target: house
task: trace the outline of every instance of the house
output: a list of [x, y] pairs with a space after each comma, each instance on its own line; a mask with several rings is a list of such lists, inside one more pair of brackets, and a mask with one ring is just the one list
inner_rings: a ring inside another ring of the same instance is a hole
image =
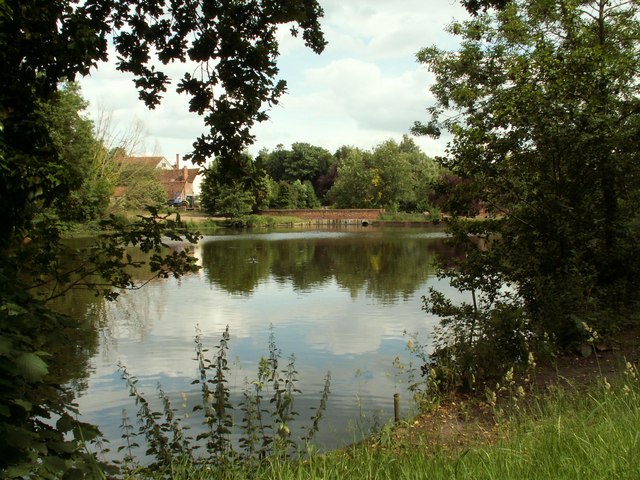
[[167, 200], [175, 205], [180, 205], [193, 207], [195, 203], [194, 183], [199, 173], [199, 168], [189, 168], [185, 165], [180, 170], [178, 157], [177, 156], [175, 168], [168, 170], [163, 170], [160, 176], [160, 180], [167, 194]]
[[[171, 164], [164, 156], [123, 156], [119, 158], [119, 163], [126, 165], [136, 165], [149, 167], [153, 168], [164, 169], [174, 169], [175, 165]], [[178, 161], [178, 155], [175, 160]]]
[[189, 206], [193, 207], [195, 203], [195, 197], [194, 184], [200, 172], [200, 168], [188, 168], [185, 164], [181, 169], [179, 155], [176, 155], [176, 162], [172, 165], [164, 156], [130, 156], [122, 157], [121, 162], [123, 165], [134, 166], [138, 165], [158, 169], [160, 170], [159, 179], [166, 193], [166, 201], [174, 205]]

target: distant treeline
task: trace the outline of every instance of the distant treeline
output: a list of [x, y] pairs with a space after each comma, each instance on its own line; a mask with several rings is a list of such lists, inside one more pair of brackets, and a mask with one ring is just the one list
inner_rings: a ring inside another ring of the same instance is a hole
[[250, 178], [231, 179], [220, 174], [217, 162], [206, 170], [202, 188], [202, 205], [208, 213], [236, 216], [264, 209], [298, 209], [326, 207], [345, 208], [382, 208], [391, 212], [418, 212], [448, 210], [451, 196], [443, 193], [443, 188], [458, 184], [432, 158], [423, 153], [411, 138], [405, 135], [399, 143], [390, 138], [369, 151], [350, 146], [342, 146], [333, 154], [324, 148], [306, 143], [294, 143], [289, 150], [280, 144], [274, 151], [262, 150], [255, 159], [245, 152], [241, 161], [250, 173]]

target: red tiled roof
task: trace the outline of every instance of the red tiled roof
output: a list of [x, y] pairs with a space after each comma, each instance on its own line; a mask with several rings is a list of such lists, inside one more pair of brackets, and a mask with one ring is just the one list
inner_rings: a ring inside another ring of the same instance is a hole
[[186, 185], [188, 190], [192, 192], [193, 188], [192, 184], [199, 172], [200, 168], [187, 168], [186, 183], [184, 176], [184, 169], [162, 170], [160, 173], [160, 180], [167, 193], [170, 198], [175, 198], [176, 195], [182, 193]]
[[[183, 199], [188, 195], [193, 194], [193, 183], [195, 179], [200, 172], [200, 168], [187, 168], [157, 169], [163, 161], [167, 160], [162, 156], [121, 156], [118, 160], [122, 165], [155, 168], [159, 176], [159, 181], [163, 186], [167, 194], [167, 198], [174, 199], [180, 197]], [[125, 187], [116, 187], [113, 197], [122, 197], [125, 193]]]
[[[186, 180], [183, 178], [184, 170], [182, 169], [175, 169], [171, 170], [162, 170], [160, 173], [160, 181], [163, 183], [183, 182]], [[199, 173], [199, 168], [187, 168], [187, 177], [186, 179], [187, 183], [193, 183], [196, 177]]]
[[186, 179], [184, 177], [184, 173], [185, 169], [173, 170], [166, 170], [162, 172], [162, 178], [174, 178], [174, 181], [180, 181], [182, 182], [186, 180], [188, 183], [193, 183], [200, 170], [199, 168], [186, 168]]
[[136, 165], [143, 165], [155, 168], [164, 160], [164, 156], [142, 156], [138, 157], [131, 156], [127, 157], [121, 157], [121, 164]]

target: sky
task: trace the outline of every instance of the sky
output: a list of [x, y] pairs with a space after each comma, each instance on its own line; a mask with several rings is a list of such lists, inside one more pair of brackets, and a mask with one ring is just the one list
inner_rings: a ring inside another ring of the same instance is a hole
[[[448, 23], [467, 17], [464, 9], [454, 0], [319, 0], [325, 14], [321, 22], [328, 45], [320, 56], [304, 46], [302, 39], [291, 37], [284, 28], [280, 37], [279, 77], [287, 80], [288, 88], [280, 103], [269, 111], [270, 120], [253, 127], [256, 143], [248, 149], [255, 156], [262, 147], [272, 150], [281, 143], [286, 149], [296, 142], [304, 142], [323, 147], [332, 152], [345, 144], [369, 150], [388, 139], [400, 140], [416, 120], [427, 120], [426, 108], [434, 104], [429, 89], [434, 79], [424, 65], [416, 63], [416, 53], [422, 48], [433, 45], [446, 49], [455, 49], [456, 39], [443, 30]], [[138, 125], [142, 127], [142, 140], [135, 148], [134, 154], [161, 155], [172, 161], [190, 152], [192, 143], [205, 129], [201, 118], [188, 110], [188, 96], [175, 94], [175, 85], [170, 86], [161, 106], [149, 111], [139, 99], [131, 77], [116, 70], [112, 60], [81, 80], [83, 95], [89, 102], [88, 115], [94, 119], [108, 117], [110, 131], [116, 136], [124, 136]], [[447, 141], [416, 136], [415, 141], [430, 156], [443, 154]], [[184, 65], [176, 64], [167, 69], [171, 78], [179, 78], [186, 69]]]

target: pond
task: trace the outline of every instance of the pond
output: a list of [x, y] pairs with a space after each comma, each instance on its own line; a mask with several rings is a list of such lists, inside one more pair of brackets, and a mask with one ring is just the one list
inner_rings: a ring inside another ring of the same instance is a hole
[[200, 386], [190, 384], [198, 375], [193, 340], [199, 331], [211, 356], [225, 329], [229, 326], [229, 386], [236, 405], [247, 380], [255, 380], [260, 359], [268, 355], [270, 334], [282, 353], [282, 366], [293, 354], [301, 392], [295, 400], [300, 424], [307, 424], [321, 396], [325, 377], [330, 371], [331, 393], [316, 442], [321, 448], [335, 448], [357, 440], [393, 418], [393, 393], [401, 393], [403, 415], [409, 414], [412, 407], [405, 380], [393, 363], [409, 364], [406, 332], [420, 332], [422, 343], [429, 343], [428, 333], [437, 321], [422, 311], [422, 298], [430, 285], [454, 295], [446, 283], [434, 277], [436, 254], [452, 255], [442, 232], [421, 228], [358, 228], [232, 234], [206, 236], [193, 250], [203, 269], [181, 279], [154, 280], [140, 290], [123, 292], [116, 303], [93, 300], [65, 300], [66, 310], [97, 327], [92, 349], [88, 351], [85, 371], [74, 380], [82, 419], [97, 424], [110, 441], [113, 452], [121, 442], [123, 412], [135, 420], [136, 407], [120, 374], [119, 363], [139, 379], [138, 388], [150, 399], [157, 399], [158, 384], [169, 395], [178, 414], [189, 418], [195, 436], [203, 418], [191, 415], [192, 407], [201, 401]]

